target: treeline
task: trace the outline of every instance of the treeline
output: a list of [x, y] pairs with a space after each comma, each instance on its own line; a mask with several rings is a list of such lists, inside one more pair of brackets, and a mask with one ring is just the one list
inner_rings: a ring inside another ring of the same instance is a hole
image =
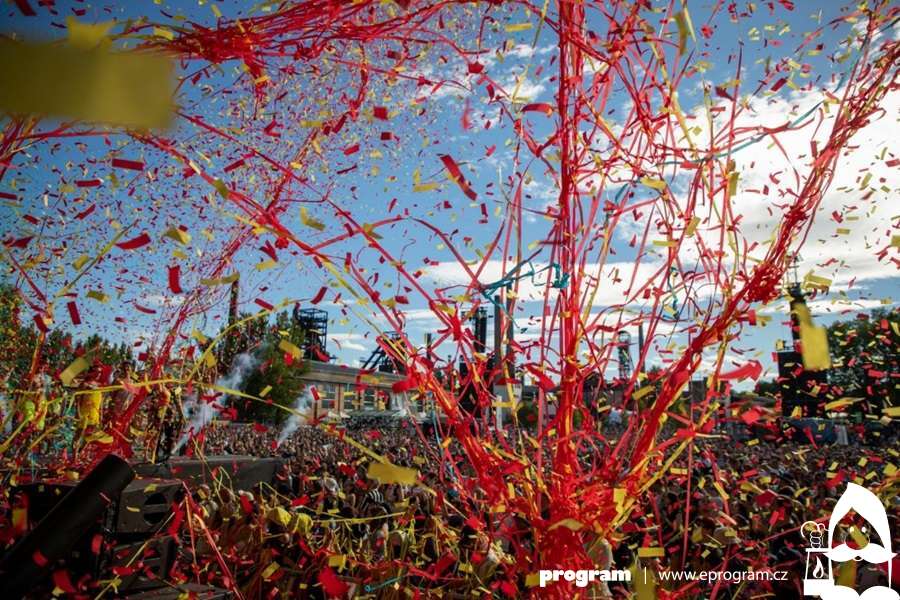
[[[303, 347], [303, 333], [295, 324], [287, 311], [277, 314], [273, 321], [264, 317], [252, 318], [250, 314], [242, 314], [239, 320], [245, 322], [229, 330], [225, 327], [200, 345], [202, 351], [219, 339], [212, 353], [215, 358], [213, 366], [203, 371], [208, 384], [228, 380], [232, 388], [245, 394], [264, 398], [263, 403], [230, 395], [224, 402], [229, 406], [231, 416], [239, 420], [277, 423], [287, 418], [288, 413], [279, 407], [292, 407], [303, 390], [300, 376], [307, 370], [304, 361], [283, 350], [283, 340], [295, 348]], [[136, 358], [132, 347], [124, 342], [115, 343], [96, 333], [79, 340], [59, 326], [45, 331], [40, 353], [36, 355], [41, 332], [29, 316], [15, 287], [6, 283], [0, 283], [0, 393], [13, 398], [17, 391], [34, 388], [38, 382], [48, 379], [54, 384], [59, 384], [59, 374], [79, 356], [89, 360], [92, 375], [114, 384], [131, 371], [140, 372], [146, 365]], [[202, 400], [223, 404], [223, 398], [209, 392]]]
[[[836, 321], [827, 327], [827, 338], [833, 366], [827, 373], [829, 395], [833, 398], [845, 397], [862, 398], [851, 411], [879, 413], [882, 407], [897, 406], [900, 402], [900, 382], [897, 377], [900, 370], [900, 308], [878, 308], [867, 313], [861, 312], [851, 319]], [[777, 398], [788, 383], [778, 377], [757, 383], [755, 390], [758, 394]]]

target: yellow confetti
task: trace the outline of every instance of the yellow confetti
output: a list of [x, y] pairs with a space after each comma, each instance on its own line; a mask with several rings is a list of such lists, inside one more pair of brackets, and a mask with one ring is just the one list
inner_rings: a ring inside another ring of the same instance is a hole
[[311, 228], [321, 231], [325, 229], [325, 224], [315, 219], [310, 216], [306, 207], [301, 207], [301, 220], [304, 225]]
[[723, 500], [728, 501], [730, 497], [729, 496], [719, 482], [713, 482], [713, 486], [722, 498]]
[[728, 196], [734, 196], [737, 191], [737, 187], [739, 179], [739, 173], [735, 172], [729, 173], [728, 186]]
[[564, 527], [573, 531], [578, 531], [584, 528], [584, 524], [577, 520], [572, 518], [567, 518], [553, 524], [549, 529], [551, 531], [555, 529], [560, 527]]
[[803, 286], [807, 289], [820, 289], [826, 292], [830, 287], [833, 280], [823, 277], [817, 276], [810, 272], [804, 278]]
[[108, 40], [107, 33], [115, 24], [114, 20], [95, 24], [81, 23], [77, 21], [74, 17], [70, 16], [66, 20], [68, 32], [68, 40], [70, 45], [76, 48], [87, 50], [93, 49], [103, 42]]
[[843, 398], [826, 403], [825, 408], [826, 411], [831, 411], [843, 408], [861, 400], [861, 398]]
[[226, 183], [219, 179], [215, 179], [212, 184], [216, 189], [220, 196], [227, 199], [230, 195], [230, 191]]
[[172, 122], [174, 82], [172, 62], [167, 58], [150, 54], [116, 51], [101, 47], [92, 50], [55, 44], [26, 44], [0, 39], [0, 110], [15, 114], [37, 114], [144, 129], [166, 127]]
[[228, 276], [212, 279], [201, 279], [200, 283], [208, 287], [211, 287], [233, 283], [239, 279], [239, 273], [236, 272]]
[[638, 400], [643, 397], [647, 395], [653, 391], [653, 386], [645, 386], [633, 392], [632, 397], [634, 400]]
[[418, 472], [416, 469], [401, 467], [390, 463], [376, 462], [370, 462], [367, 472], [367, 477], [385, 484], [394, 483], [406, 485], [412, 485], [416, 483]]
[[164, 38], [171, 41], [175, 37], [173, 32], [167, 29], [159, 27], [153, 27], [153, 33], [155, 36]]
[[378, 240], [382, 239], [381, 235], [374, 231], [374, 225], [367, 223], [362, 224], [362, 229], [365, 234], [373, 239]]
[[98, 301], [102, 303], [106, 303], [109, 299], [107, 295], [99, 291], [91, 290], [87, 292], [87, 297]]
[[302, 350], [294, 344], [287, 340], [282, 339], [279, 343], [279, 349], [289, 354], [296, 359], [297, 358], [301, 358], [303, 354]]
[[866, 174], [861, 182], [860, 187], [860, 189], [863, 189], [867, 187], [872, 177], [872, 173], [871, 172]]
[[271, 578], [280, 567], [277, 562], [273, 562], [266, 566], [263, 570], [261, 574], [262, 578], [267, 581]]
[[86, 370], [90, 365], [86, 359], [82, 357], [78, 357], [61, 372], [59, 377], [64, 386], [70, 386], [72, 382], [78, 375]]
[[644, 185], [653, 189], [658, 190], [663, 190], [667, 187], [665, 181], [658, 179], [644, 177], [639, 181]]
[[679, 31], [679, 51], [684, 52], [687, 37], [690, 36], [693, 41], [696, 42], [695, 34], [692, 22], [686, 5], [685, 9], [674, 15], [674, 18]]
[[692, 217], [690, 221], [685, 229], [684, 233], [685, 237], [689, 237], [693, 236], [700, 221], [699, 217]]
[[336, 554], [330, 556], [328, 560], [328, 565], [331, 567], [336, 567], [339, 569], [343, 569], [346, 564], [347, 559], [346, 555], [340, 554], [340, 555]]
[[510, 24], [505, 26], [506, 32], [512, 33], [517, 32], [526, 31], [532, 28], [532, 24], [529, 22], [524, 23]]
[[164, 236], [182, 245], [187, 245], [191, 241], [191, 237], [189, 233], [180, 229], [181, 228], [173, 227], [166, 231]]

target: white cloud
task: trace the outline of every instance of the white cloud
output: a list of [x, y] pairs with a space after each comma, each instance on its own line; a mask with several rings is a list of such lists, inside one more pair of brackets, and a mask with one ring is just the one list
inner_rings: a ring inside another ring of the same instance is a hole
[[[646, 283], [652, 279], [658, 280], [658, 285], [663, 286], [665, 274], [660, 272], [662, 263], [649, 260], [640, 263], [630, 262], [609, 262], [601, 269], [597, 262], [585, 266], [583, 291], [598, 283], [596, 293], [585, 292], [585, 302], [591, 302], [591, 306], [622, 306]], [[519, 271], [518, 300], [525, 303], [543, 301], [546, 295], [552, 303], [558, 295], [558, 289], [551, 287], [547, 288], [548, 276], [551, 284], [556, 283], [559, 276], [566, 276], [542, 261], [523, 266]], [[473, 282], [463, 266], [456, 262], [443, 262], [424, 268], [425, 275], [439, 286], [468, 286]], [[476, 286], [480, 287], [495, 284], [504, 278], [503, 263], [498, 260], [489, 260], [482, 270]], [[474, 273], [479, 268], [476, 264], [468, 268]], [[507, 267], [507, 273], [515, 265], [511, 260]], [[638, 306], [634, 301], [632, 307]]]
[[172, 295], [152, 294], [144, 297], [142, 303], [148, 306], [163, 306], [167, 307], [180, 306], [185, 302], [185, 295]]
[[541, 81], [535, 81], [528, 77], [516, 76], [512, 75], [505, 79], [502, 84], [503, 88], [509, 95], [513, 99], [517, 102], [533, 102], [547, 89]]
[[[824, 195], [801, 251], [800, 276], [812, 271], [839, 284], [884, 279], [900, 275], [897, 264], [887, 259], [879, 260], [876, 254], [890, 242], [889, 208], [878, 205], [893, 196], [900, 187], [900, 171], [886, 167], [879, 157], [882, 151], [891, 148], [900, 135], [900, 93], [894, 92], [887, 95], [882, 105], [885, 113], [872, 121], [855, 135], [838, 160], [833, 181]], [[763, 258], [769, 241], [785, 217], [782, 206], [792, 203], [793, 196], [778, 196], [784, 190], [797, 191], [795, 169], [801, 183], [811, 174], [812, 153], [811, 136], [822, 151], [838, 108], [833, 104], [827, 113], [821, 106], [813, 113], [807, 126], [797, 131], [779, 133], [775, 136], [784, 153], [768, 137], [734, 156], [740, 176], [739, 192], [734, 199], [735, 211], [743, 217], [739, 223], [740, 235], [759, 247], [750, 254], [759, 259]], [[750, 110], [735, 126], [754, 124], [772, 128], [779, 127], [812, 109], [823, 97], [816, 93], [794, 93], [787, 100], [751, 101]], [[824, 119], [816, 135], [812, 136], [819, 116]], [[763, 191], [768, 186], [768, 196], [748, 190]], [[866, 189], [860, 189], [867, 176]]]
[[429, 321], [433, 320], [437, 322], [438, 318], [431, 309], [411, 309], [410, 310], [406, 310], [402, 313], [407, 322], [412, 321]]
[[[839, 315], [847, 311], [854, 312], [871, 310], [876, 308], [892, 306], [893, 302], [885, 303], [881, 299], [863, 298], [856, 299], [838, 297], [834, 298], [818, 298], [807, 302], [810, 312], [815, 315], [826, 315], [830, 314]], [[789, 311], [788, 302], [779, 300], [768, 305], [758, 312], [765, 314], [779, 314], [786, 315]]]
[[518, 58], [529, 58], [535, 55], [544, 55], [554, 51], [557, 47], [553, 45], [544, 46], [535, 48], [530, 45], [521, 43], [516, 45], [505, 54], [508, 56], [512, 56]]
[[335, 342], [340, 349], [344, 351], [350, 350], [362, 352], [374, 349], [374, 342], [363, 334], [350, 332], [339, 332], [337, 333], [329, 333], [328, 337], [330, 341]]
[[[818, 105], [827, 96], [817, 92], [795, 92], [786, 97], [750, 98], [736, 119], [735, 130], [761, 127], [775, 133], [733, 153], [736, 171], [740, 174], [736, 193], [731, 200], [731, 216], [722, 216], [722, 190], [712, 200], [698, 198], [692, 214], [702, 220], [694, 237], [684, 240], [677, 253], [685, 268], [691, 268], [705, 252], [723, 252], [721, 259], [722, 282], [729, 283], [735, 267], [750, 270], [764, 258], [799, 189], [812, 172], [814, 141], [816, 153], [823, 151], [838, 111], [836, 103]], [[896, 213], [889, 203], [900, 188], [900, 170], [885, 166], [900, 132], [900, 92], [890, 92], [868, 124], [852, 137], [836, 163], [834, 177], [823, 196], [804, 240], [794, 239], [792, 248], [800, 247], [799, 277], [811, 273], [832, 280], [832, 290], [851, 289], [873, 282], [900, 277], [900, 259], [896, 248], [890, 248], [891, 236], [896, 234]], [[614, 239], [627, 242], [637, 235], [638, 245], [649, 223], [648, 241], [676, 238], [687, 222], [682, 216], [688, 209], [688, 178], [695, 172], [683, 170], [668, 183], [674, 201], [663, 204], [660, 200], [638, 209], [639, 219], [631, 212], [621, 215]], [[694, 142], [699, 145], [710, 138], [705, 107], [693, 108]], [[714, 117], [714, 132], [727, 131], [730, 107]], [[723, 226], [737, 234], [739, 257], [727, 237], [721, 238]], [[790, 131], [779, 131], [805, 114], [803, 127]], [[637, 185], [635, 203], [652, 195]], [[714, 273], [703, 273], [696, 283], [714, 283]], [[659, 256], [666, 251], [649, 245], [649, 251]], [[719, 260], [714, 253], [706, 268]], [[630, 143], [629, 133], [622, 143]]]

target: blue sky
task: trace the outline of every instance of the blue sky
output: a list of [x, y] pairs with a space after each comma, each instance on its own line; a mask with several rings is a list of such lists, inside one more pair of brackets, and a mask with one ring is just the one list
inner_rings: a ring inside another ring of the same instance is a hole
[[[472, 261], [504, 224], [515, 182], [523, 184], [522, 247], [540, 249], [551, 223], [543, 214], [558, 197], [553, 172], [519, 146], [508, 113], [522, 118], [534, 139], [544, 140], [553, 132], [557, 119], [537, 111], [519, 112], [526, 104], [554, 103], [556, 39], [548, 26], [536, 34], [535, 17], [513, 6], [493, 9], [497, 24], [477, 36], [479, 9], [453, 9], [444, 33], [470, 52], [465, 59], [447, 47], [387, 42], [366, 48], [367, 64], [386, 68], [395, 62], [390, 52], [407, 51], [412, 56], [395, 82], [371, 72], [370, 87], [357, 117], [336, 133], [307, 144], [309, 134], [344, 106], [359, 76], [360, 47], [349, 45], [339, 54], [326, 54], [315, 77], [288, 57], [270, 59], [265, 97], [261, 102], [239, 61], [226, 61], [183, 83], [176, 99], [183, 113], [229, 131], [238, 143], [219, 139], [182, 118], [164, 137], [208, 173], [263, 205], [273, 199], [278, 175], [259, 156], [289, 166], [296, 179], [282, 189], [280, 221], [306, 243], [315, 244], [344, 232], [343, 222], [325, 198], [363, 224], [407, 213], [399, 223], [376, 230], [383, 246], [415, 272], [425, 289], [446, 288], [448, 297], [461, 292], [469, 281], [445, 243], [412, 218], [422, 219], [447, 234], [465, 257]], [[365, 358], [374, 346], [373, 334], [390, 328], [384, 317], [334, 284], [334, 276], [293, 249], [274, 249], [275, 236], [238, 221], [235, 208], [177, 160], [118, 131], [99, 135], [53, 139], [32, 145], [17, 156], [0, 189], [17, 197], [0, 205], [3, 240], [36, 236], [27, 247], [8, 249], [45, 292], [56, 293], [74, 273], [72, 265], [81, 255], [92, 256], [122, 228], [131, 226], [123, 240], [147, 231], [153, 242], [137, 251], [112, 250], [55, 309], [54, 324], [82, 336], [95, 332], [145, 348], [162, 340], [185, 299], [167, 289], [167, 268], [180, 265], [184, 290], [199, 289], [231, 239], [240, 238], [243, 246], [222, 273], [241, 272], [242, 310], [258, 311], [257, 299], [274, 305], [289, 298], [307, 302], [324, 285], [331, 289], [319, 305], [331, 315], [329, 350], [348, 365]], [[699, 139], [708, 134], [703, 89], [709, 90], [712, 106], [726, 106], [714, 88], [736, 78], [735, 51], [743, 48], [741, 123], [777, 127], [811, 111], [808, 127], [778, 136], [784, 154], [766, 138], [734, 155], [740, 178], [732, 206], [740, 213], [739, 235], [759, 248], [743, 252], [737, 262], [748, 265], [759, 258], [781, 219], [784, 200], [760, 190], [808, 168], [809, 138], [822, 139], [831, 118], [821, 89], [840, 94], [842, 73], [856, 59], [858, 48], [844, 44], [852, 25], [827, 26], [809, 54], [792, 53], [809, 32], [843, 14], [836, 2], [787, 10], [765, 2], [733, 23], [726, 10], [706, 22], [713, 2], [688, 2], [696, 36], [685, 43], [701, 67], [678, 85], [678, 99]], [[822, 324], [893, 303], [900, 297], [897, 248], [890, 245], [900, 222], [892, 201], [900, 184], [896, 168], [886, 167], [898, 138], [898, 93], [893, 91], [884, 102], [885, 114], [857, 135], [818, 211], [802, 250], [799, 271], [832, 280], [830, 291], [811, 302], [816, 319]], [[649, 306], [640, 300], [623, 303], [629, 277], [666, 286], [667, 277], [654, 275], [664, 263], [660, 247], [662, 210], [653, 192], [624, 170], [599, 194], [611, 201], [626, 187], [644, 207], [626, 215], [612, 233], [614, 254], [602, 268], [588, 256], [587, 271], [603, 280], [590, 312], [614, 329]], [[12, 4], [4, 6], [3, 32], [26, 40], [63, 38], [67, 15], [87, 24], [115, 19], [117, 33], [127, 20], [145, 17], [159, 27], [174, 29], [187, 23], [216, 24], [212, 3], [141, 2], [117, 6], [56, 2], [56, 15], [37, 7], [38, 17], [20, 17]], [[424, 302], [360, 237], [329, 246], [328, 253], [340, 268], [347, 252], [384, 298], [406, 295], [405, 331], [414, 344], [443, 326]], [[723, 371], [756, 358], [773, 374], [771, 356], [777, 337], [787, 337], [785, 301], [752, 308], [769, 321], [735, 329]], [[516, 318], [519, 341], [537, 340], [546, 278], [548, 270], [522, 281]], [[205, 289], [180, 333], [217, 331], [227, 308], [227, 286]], [[683, 325], [662, 322], [650, 344], [649, 363], [667, 362], [686, 341]], [[765, 66], [795, 60], [789, 83], [774, 93], [751, 94]], [[604, 118], [615, 132], [633, 104], [620, 85], [609, 101]], [[439, 156], [453, 156], [478, 197], [472, 202], [448, 177]], [[265, 6], [215, 2], [225, 18], [266, 14]], [[683, 206], [688, 179], [680, 172], [667, 180], [677, 205]], [[699, 225], [696, 240], [718, 247], [715, 219]], [[504, 275], [499, 255], [484, 268], [481, 284], [499, 281]], [[112, 157], [145, 162], [142, 172], [110, 167]], [[195, 76], [205, 63], [187, 60], [178, 64], [179, 76]], [[183, 246], [162, 234], [181, 225], [192, 236]], [[717, 293], [695, 290], [693, 297], [714, 311]], [[72, 326], [63, 304], [76, 301], [83, 324]], [[681, 257], [689, 269], [697, 264], [698, 248], [687, 244]], [[629, 241], [647, 231], [648, 247], [641, 257]], [[545, 249], [531, 263], [539, 272], [551, 262]], [[587, 26], [602, 34], [607, 26], [592, 12]], [[676, 310], [685, 303], [683, 291], [665, 295]], [[491, 102], [485, 75], [490, 77], [502, 102]], [[89, 290], [108, 295], [106, 303], [87, 297]], [[80, 188], [78, 183], [100, 178], [101, 186]], [[375, 117], [374, 107], [387, 107], [387, 120]], [[603, 73], [588, 66], [586, 83]], [[449, 343], [437, 350], [444, 357], [455, 350]], [[714, 30], [709, 40], [699, 31], [706, 24]], [[880, 35], [897, 38], [896, 27]], [[601, 160], [610, 148], [594, 149]], [[828, 59], [847, 52], [843, 63]], [[609, 344], [609, 334], [594, 343]]]

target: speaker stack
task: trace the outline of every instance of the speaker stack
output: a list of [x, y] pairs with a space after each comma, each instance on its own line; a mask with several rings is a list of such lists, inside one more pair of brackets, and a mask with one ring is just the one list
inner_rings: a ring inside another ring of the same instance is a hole
[[[203, 461], [184, 457], [174, 457], [164, 463], [133, 466], [110, 454], [79, 482], [63, 480], [45, 480], [21, 485], [13, 490], [19, 504], [27, 507], [29, 531], [0, 561], [0, 588], [3, 600], [50, 597], [54, 584], [49, 573], [64, 567], [75, 585], [85, 579], [92, 582], [117, 578], [115, 592], [105, 596], [141, 600], [174, 600], [186, 594], [204, 600], [231, 599], [231, 592], [195, 584], [173, 586], [165, 583], [178, 551], [178, 541], [167, 530], [175, 505], [186, 491], [192, 491], [202, 484], [214, 486], [220, 482], [236, 490], [255, 490], [262, 484], [277, 485], [277, 473], [283, 463], [280, 459], [243, 456], [210, 457]], [[36, 565], [34, 555], [48, 559]]]
[[272, 485], [276, 483], [276, 476], [285, 461], [276, 457], [263, 458], [243, 455], [228, 455], [224, 456], [209, 456], [202, 460], [188, 457], [173, 457], [162, 463], [136, 465], [135, 470], [139, 477], [174, 479], [183, 481], [191, 491], [203, 483], [212, 487], [222, 483], [235, 490], [255, 491], [260, 484], [265, 483]]
[[[106, 508], [85, 534], [79, 537], [65, 557], [66, 568], [80, 576], [87, 574], [96, 579], [108, 578], [113, 569], [120, 573], [121, 583], [117, 586], [120, 592], [143, 590], [158, 586], [166, 577], [175, 555], [175, 541], [172, 536], [160, 533], [176, 502], [180, 499], [184, 484], [177, 480], [151, 479], [137, 479], [128, 484], [117, 497], [110, 497]], [[42, 521], [77, 485], [72, 481], [46, 481], [20, 486], [18, 492], [25, 496], [29, 523], [33, 525]]]
[[[63, 567], [70, 573], [73, 583], [87, 576], [92, 581], [118, 579], [114, 594], [111, 588], [105, 597], [150, 600], [175, 600], [187, 592], [193, 597], [207, 600], [230, 599], [232, 593], [212, 587], [192, 584], [173, 587], [165, 583], [177, 552], [176, 539], [165, 531], [174, 506], [182, 497], [185, 487], [182, 481], [175, 479], [140, 478], [131, 482], [118, 494], [103, 494], [108, 503], [83, 534], [79, 535], [52, 570]], [[78, 486], [74, 481], [45, 481], [22, 485], [17, 489], [27, 507], [29, 524], [33, 527], [47, 519]], [[3, 598], [48, 598], [53, 585], [46, 573], [37, 585], [19, 595], [3, 596]], [[78, 512], [77, 506], [66, 513]]]

